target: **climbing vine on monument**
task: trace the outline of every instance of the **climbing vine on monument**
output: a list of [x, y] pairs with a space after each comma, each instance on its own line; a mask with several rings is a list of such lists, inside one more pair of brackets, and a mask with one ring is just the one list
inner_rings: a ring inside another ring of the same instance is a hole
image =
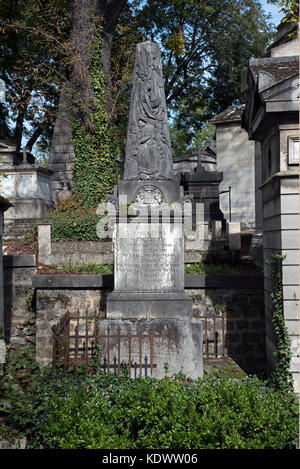
[[107, 112], [106, 107], [104, 76], [100, 62], [102, 39], [101, 34], [102, 28], [98, 27], [96, 33], [96, 39], [93, 47], [92, 56], [93, 67], [91, 75], [95, 98], [93, 108], [89, 113], [90, 119], [94, 127], [94, 131], [88, 131], [84, 129], [76, 111], [73, 114], [73, 137], [75, 157], [73, 194], [80, 197], [81, 203], [90, 207], [95, 206], [101, 201], [104, 200], [106, 195], [112, 192], [117, 180], [117, 176], [116, 163], [114, 153], [114, 142], [112, 136], [113, 129], [110, 125], [110, 119]]
[[271, 294], [273, 309], [273, 318], [272, 320], [276, 337], [277, 359], [274, 372], [272, 374], [271, 381], [274, 386], [282, 391], [293, 392], [293, 379], [290, 371], [291, 351], [291, 340], [289, 336], [284, 316], [282, 280], [282, 263], [285, 257], [279, 253], [273, 253], [270, 259], [266, 261], [270, 265], [273, 288], [273, 292]]

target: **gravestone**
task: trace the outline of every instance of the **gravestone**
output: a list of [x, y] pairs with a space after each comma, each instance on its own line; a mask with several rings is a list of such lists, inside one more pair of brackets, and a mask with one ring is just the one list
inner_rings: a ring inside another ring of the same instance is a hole
[[[107, 296], [107, 310], [106, 317], [112, 329], [118, 327], [135, 332], [137, 326], [155, 336], [154, 352], [155, 360], [153, 376], [163, 377], [164, 362], [170, 364], [172, 373], [183, 372], [193, 378], [201, 377], [203, 373], [202, 360], [202, 321], [192, 318], [192, 299], [184, 291], [184, 222], [183, 215], [185, 206], [188, 202], [184, 196], [178, 177], [174, 175], [171, 153], [171, 149], [159, 46], [154, 43], [146, 42], [137, 45], [127, 137], [124, 177], [115, 188], [114, 194], [107, 198], [114, 205], [118, 215], [114, 226], [113, 237], [115, 257], [114, 268], [114, 290]], [[142, 354], [148, 354], [146, 348]]]
[[[184, 238], [182, 218], [182, 207], [185, 201], [178, 178], [174, 176], [171, 154], [171, 148], [159, 47], [156, 43], [145, 42], [137, 45], [129, 119], [128, 125], [124, 179], [119, 182], [116, 193], [118, 201], [125, 200], [123, 207], [118, 206], [121, 212], [128, 204], [133, 204], [131, 211], [137, 210], [139, 217], [132, 217], [129, 224], [120, 216], [114, 233], [115, 251], [115, 291], [108, 297], [107, 308], [107, 317], [129, 318], [192, 317], [192, 300], [184, 291]], [[172, 215], [169, 204], [174, 204]], [[150, 225], [148, 218], [152, 216]]]

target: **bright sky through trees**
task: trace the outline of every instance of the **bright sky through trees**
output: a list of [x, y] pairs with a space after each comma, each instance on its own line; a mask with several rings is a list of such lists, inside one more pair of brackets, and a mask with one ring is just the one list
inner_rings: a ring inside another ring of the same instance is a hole
[[284, 15], [283, 14], [279, 9], [278, 6], [267, 3], [267, 0], [260, 0], [262, 7], [267, 14], [271, 14], [272, 20], [273, 23], [277, 26], [280, 22], [282, 19]]

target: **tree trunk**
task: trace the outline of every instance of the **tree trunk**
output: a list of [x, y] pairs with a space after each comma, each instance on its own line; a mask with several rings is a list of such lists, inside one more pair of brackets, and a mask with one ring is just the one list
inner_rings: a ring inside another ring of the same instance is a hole
[[71, 20], [72, 28], [71, 33], [72, 55], [71, 73], [72, 91], [72, 98], [76, 106], [75, 113], [81, 117], [85, 130], [93, 133], [94, 127], [90, 118], [90, 112], [92, 111], [94, 100], [94, 92], [91, 79], [92, 57], [92, 49], [95, 38], [92, 21], [95, 15], [96, 0], [72, 0], [71, 7]]
[[96, 27], [100, 22], [103, 26], [103, 40], [102, 55], [100, 59], [105, 79], [106, 97], [106, 105], [109, 115], [112, 109], [111, 88], [111, 48], [113, 35], [120, 15], [128, 0], [72, 0], [71, 7], [71, 23], [72, 25], [71, 38], [73, 57], [71, 69], [71, 79], [72, 83], [73, 99], [82, 118], [83, 123], [86, 130], [93, 133], [94, 129], [90, 117], [90, 113], [93, 109], [94, 97], [94, 92], [91, 79], [92, 59], [92, 50], [95, 39], [95, 31], [93, 25]]
[[119, 18], [127, 3], [127, 0], [97, 0], [97, 15], [102, 19], [103, 31], [103, 42], [101, 58], [101, 63], [105, 81], [106, 93], [106, 106], [108, 114], [110, 115], [112, 111], [112, 92], [111, 65], [111, 56], [112, 40]]
[[29, 139], [26, 145], [26, 149], [27, 148], [30, 153], [31, 151], [33, 146], [36, 142], [40, 136], [43, 132], [43, 128], [41, 127], [37, 127], [32, 135]]
[[22, 139], [23, 133], [23, 126], [27, 107], [28, 106], [24, 104], [24, 106], [19, 108], [18, 117], [17, 115], [15, 130], [14, 129], [13, 141], [17, 148], [18, 150], [21, 146]]

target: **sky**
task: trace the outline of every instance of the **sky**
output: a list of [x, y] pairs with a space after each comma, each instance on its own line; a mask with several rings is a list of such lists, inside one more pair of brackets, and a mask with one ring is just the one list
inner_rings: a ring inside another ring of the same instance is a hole
[[272, 22], [277, 26], [281, 21], [283, 17], [283, 14], [280, 12], [279, 7], [275, 6], [277, 5], [272, 5], [267, 3], [267, 0], [260, 0], [262, 7], [266, 13], [270, 13], [271, 15]]

